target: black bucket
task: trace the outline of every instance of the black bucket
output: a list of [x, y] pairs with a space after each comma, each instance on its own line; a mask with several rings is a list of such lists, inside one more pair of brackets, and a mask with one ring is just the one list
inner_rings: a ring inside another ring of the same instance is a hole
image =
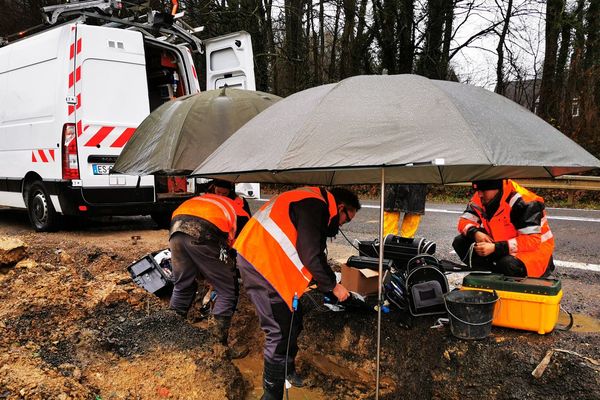
[[495, 292], [491, 292], [476, 290], [466, 290], [464, 291], [452, 291], [444, 296], [445, 303], [450, 319], [450, 325], [452, 334], [461, 339], [482, 339], [490, 335], [495, 305], [498, 300], [498, 296]]

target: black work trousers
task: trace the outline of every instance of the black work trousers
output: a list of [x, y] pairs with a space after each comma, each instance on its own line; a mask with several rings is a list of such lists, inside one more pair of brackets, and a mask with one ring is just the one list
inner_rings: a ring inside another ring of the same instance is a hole
[[240, 271], [246, 292], [254, 305], [259, 318], [260, 325], [265, 334], [264, 359], [272, 364], [284, 365], [286, 360], [286, 350], [289, 337], [289, 345], [288, 364], [293, 364], [298, 351], [297, 340], [303, 328], [303, 313], [300, 304], [293, 315], [293, 327], [292, 323], [292, 313], [287, 304], [263, 276], [250, 264], [242, 256], [238, 255], [237, 260], [237, 265]]
[[497, 257], [492, 254], [486, 257], [482, 257], [473, 252], [469, 254], [470, 247], [475, 241], [460, 234], [454, 238], [452, 245], [457, 254], [463, 262], [474, 269], [485, 270], [501, 274], [508, 276], [523, 277], [527, 276], [526, 268], [524, 263], [516, 257], [509, 255]]
[[183, 314], [187, 313], [193, 302], [197, 291], [197, 279], [204, 279], [212, 285], [217, 295], [212, 312], [215, 315], [230, 317], [235, 311], [239, 294], [239, 286], [234, 264], [226, 263], [220, 260], [220, 246], [217, 241], [204, 241], [195, 239], [183, 232], [176, 232], [171, 235], [169, 243], [172, 255], [172, 260], [174, 288], [170, 303], [171, 308]]

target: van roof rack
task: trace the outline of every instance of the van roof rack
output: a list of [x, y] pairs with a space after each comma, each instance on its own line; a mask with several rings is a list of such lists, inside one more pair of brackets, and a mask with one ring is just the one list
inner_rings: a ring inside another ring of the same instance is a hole
[[[42, 7], [42, 11], [45, 23], [28, 29], [4, 38], [0, 38], [0, 47], [9, 43], [11, 38], [15, 37], [20, 39], [32, 32], [36, 33], [55, 24], [60, 20], [78, 19], [86, 22], [88, 18], [101, 22], [102, 26], [122, 27], [126, 29], [133, 29], [141, 32], [144, 36], [162, 40], [175, 44], [188, 44], [194, 52], [202, 53], [202, 41], [193, 34], [203, 31], [203, 27], [194, 28], [182, 20], [184, 12], [172, 14], [149, 10], [145, 15], [122, 18], [115, 16], [115, 12], [122, 10], [130, 11], [136, 14], [147, 9], [143, 4], [145, 0], [71, 0], [71, 3]], [[145, 22], [139, 21], [145, 18]]]

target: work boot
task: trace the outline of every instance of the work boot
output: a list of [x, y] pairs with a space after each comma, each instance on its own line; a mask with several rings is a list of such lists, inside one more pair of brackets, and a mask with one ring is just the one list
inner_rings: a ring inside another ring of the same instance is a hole
[[303, 378], [297, 373], [294, 362], [293, 362], [288, 363], [288, 364], [286, 380], [293, 386], [299, 388], [304, 386]]
[[227, 353], [231, 359], [237, 359], [245, 357], [249, 351], [248, 347], [243, 345], [237, 345], [233, 347], [228, 346], [228, 336], [232, 317], [228, 316], [214, 315], [209, 324], [210, 331], [217, 341], [228, 348]]
[[285, 381], [285, 364], [274, 364], [264, 360], [263, 385], [264, 392], [260, 400], [282, 400], [283, 398]]

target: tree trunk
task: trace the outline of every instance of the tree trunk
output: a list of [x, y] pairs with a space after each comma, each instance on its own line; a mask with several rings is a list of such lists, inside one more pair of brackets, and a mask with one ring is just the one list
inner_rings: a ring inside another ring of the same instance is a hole
[[415, 49], [413, 30], [414, 24], [414, 0], [400, 0], [397, 25], [398, 46], [399, 50], [397, 62], [398, 69], [398, 73], [412, 73]]
[[354, 37], [354, 32], [356, 13], [356, 0], [343, 0], [344, 12], [344, 24], [341, 42], [340, 76], [340, 80], [352, 75], [350, 74], [351, 64], [351, 48]]
[[546, 13], [545, 50], [545, 54], [540, 92], [540, 100], [538, 108], [538, 115], [549, 122], [555, 121], [557, 117], [557, 110], [556, 103], [559, 96], [556, 89], [555, 80], [558, 45], [558, 40], [561, 29], [562, 21], [562, 15], [565, 4], [564, 0], [548, 0]]
[[421, 75], [434, 79], [444, 79], [446, 76], [446, 72], [440, 73], [440, 67], [442, 60], [442, 38], [445, 19], [446, 3], [452, 0], [432, 0], [428, 2], [428, 18], [424, 35], [425, 39], [424, 49], [418, 61], [417, 72]]
[[495, 91], [497, 93], [504, 95], [505, 91], [504, 66], [504, 49], [506, 37], [508, 33], [509, 29], [512, 10], [513, 0], [508, 0], [504, 21], [503, 27], [499, 39], [497, 49], [498, 58], [496, 70], [496, 77], [497, 81]]
[[319, 67], [317, 70], [318, 77], [318, 81], [322, 83], [324, 82], [325, 45], [324, 16], [324, 0], [319, 0], [319, 61], [318, 63]]
[[332, 42], [330, 56], [330, 60], [328, 72], [328, 81], [336, 81], [338, 76], [337, 75], [336, 67], [337, 61], [337, 45], [339, 33], [339, 23], [341, 11], [341, 7], [338, 6], [336, 9], [336, 13], [334, 23], [334, 28], [332, 34]]

